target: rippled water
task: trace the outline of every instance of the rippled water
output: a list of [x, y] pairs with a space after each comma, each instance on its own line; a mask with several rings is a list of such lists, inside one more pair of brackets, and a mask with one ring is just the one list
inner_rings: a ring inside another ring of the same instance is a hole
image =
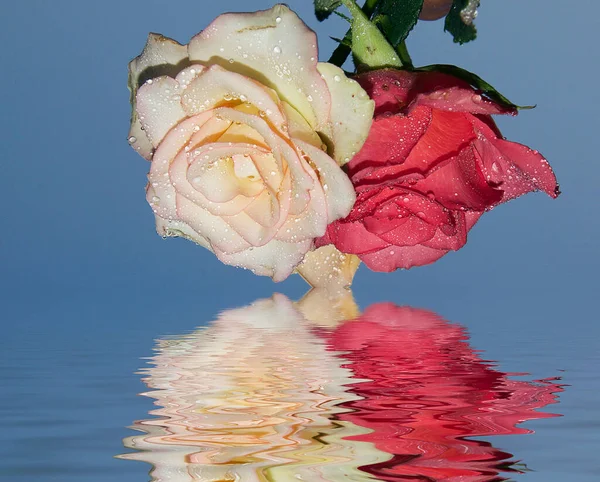
[[151, 481], [368, 481], [495, 481], [513, 479], [529, 471], [527, 461], [502, 449], [501, 435], [523, 435], [533, 432], [521, 423], [559, 416], [558, 396], [565, 388], [558, 378], [528, 381], [502, 371], [472, 348], [465, 327], [445, 320], [430, 311], [386, 303], [373, 304], [360, 315], [350, 295], [334, 302], [314, 292], [297, 304], [282, 295], [221, 313], [215, 321], [191, 333], [157, 339], [155, 353], [139, 373], [148, 390], [141, 394], [152, 399], [155, 407], [131, 426], [137, 433], [123, 440], [129, 450], [118, 457], [149, 463]]

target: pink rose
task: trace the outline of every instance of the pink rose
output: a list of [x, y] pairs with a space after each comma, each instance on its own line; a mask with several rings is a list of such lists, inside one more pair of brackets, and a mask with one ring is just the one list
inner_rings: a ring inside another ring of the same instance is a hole
[[133, 109], [130, 144], [151, 163], [146, 197], [156, 216], [157, 231], [164, 236], [183, 236], [212, 251], [224, 263], [247, 268], [278, 281], [287, 277], [313, 246], [313, 239], [324, 234], [329, 223], [348, 214], [356, 197], [351, 183], [340, 167], [363, 145], [372, 119], [373, 104], [359, 84], [347, 78], [339, 67], [317, 61], [316, 35], [292, 12], [282, 4], [271, 9], [254, 13], [221, 15], [186, 46], [156, 34], [151, 34], [142, 54], [130, 63], [130, 72]]
[[432, 263], [451, 250], [458, 250], [466, 243], [467, 233], [485, 211], [528, 192], [541, 190], [555, 198], [559, 193], [556, 179], [548, 163], [541, 154], [523, 145], [504, 140], [489, 114], [517, 113], [483, 97], [463, 81], [441, 73], [416, 73], [393, 70], [380, 70], [358, 76], [357, 80], [376, 102], [375, 119], [368, 138], [362, 149], [347, 166], [357, 193], [357, 200], [349, 216], [330, 225], [325, 236], [316, 242], [318, 246], [333, 243], [341, 252], [356, 254], [373, 271], [389, 271]]

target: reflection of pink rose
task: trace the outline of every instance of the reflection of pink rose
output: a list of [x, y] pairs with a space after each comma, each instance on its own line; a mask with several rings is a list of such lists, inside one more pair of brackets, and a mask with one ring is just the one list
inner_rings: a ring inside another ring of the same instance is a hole
[[393, 455], [391, 461], [361, 468], [381, 480], [427, 480], [477, 482], [499, 480], [499, 464], [513, 456], [492, 447], [489, 443], [466, 438], [476, 436], [529, 433], [526, 429], [515, 427], [523, 421], [555, 416], [534, 411], [556, 401], [554, 393], [562, 390], [560, 386], [547, 382], [514, 381], [482, 360], [467, 343], [468, 336], [461, 326], [450, 323], [427, 311], [383, 303], [369, 307], [361, 317], [342, 325], [327, 336], [331, 349], [346, 352], [339, 357], [344, 359], [356, 378], [367, 380], [350, 385], [352, 391], [363, 399], [340, 405], [352, 411], [338, 415], [340, 419], [371, 429], [370, 433], [352, 438], [373, 443], [377, 448]]
[[[139, 153], [152, 162], [146, 197], [155, 214], [158, 233], [167, 236], [183, 236], [213, 251], [222, 262], [247, 268], [280, 281], [287, 277], [313, 246], [313, 239], [324, 234], [327, 224], [349, 213], [355, 198], [354, 190], [340, 167], [363, 145], [372, 119], [373, 103], [360, 86], [332, 64], [317, 62], [316, 35], [287, 7], [278, 5], [269, 10], [254, 13], [221, 15], [186, 46], [159, 35], [151, 34], [144, 50], [130, 65], [130, 82], [134, 106], [130, 142]], [[322, 139], [328, 139], [328, 149]]]
[[435, 261], [451, 250], [457, 250], [466, 243], [467, 233], [486, 210], [531, 191], [542, 190], [554, 198], [558, 195], [558, 188], [554, 174], [542, 155], [522, 145], [504, 140], [489, 114], [515, 113], [509, 109], [484, 98], [461, 80], [441, 73], [416, 73], [393, 70], [381, 70], [360, 75], [356, 78], [376, 102], [375, 119], [368, 138], [362, 149], [348, 165], [351, 178], [357, 192], [357, 200], [349, 216], [330, 225], [325, 236], [317, 241], [318, 245], [333, 243], [342, 252], [356, 254], [373, 270], [385, 271], [427, 264]]

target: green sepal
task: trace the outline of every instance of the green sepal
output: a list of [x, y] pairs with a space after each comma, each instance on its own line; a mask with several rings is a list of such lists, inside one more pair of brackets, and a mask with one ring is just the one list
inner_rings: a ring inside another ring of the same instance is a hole
[[352, 0], [344, 0], [343, 3], [349, 9], [352, 16], [352, 24], [351, 28], [352, 42], [352, 51], [357, 68], [363, 70], [379, 69], [387, 67], [399, 68], [403, 66], [397, 53], [374, 23], [372, 23], [359, 6]]
[[[472, 22], [468, 23], [464, 23], [461, 13], [469, 3], [469, 0], [454, 0], [450, 11], [446, 17], [445, 20], [444, 30], [450, 33], [453, 37], [455, 43], [463, 44], [475, 39], [477, 35], [477, 31], [475, 26]], [[478, 1], [477, 6], [480, 5]]]
[[315, 15], [319, 21], [322, 21], [329, 17], [335, 10], [341, 6], [343, 0], [314, 0]]
[[380, 0], [376, 5], [374, 13], [373, 20], [381, 29], [390, 43], [395, 48], [404, 41], [417, 22], [423, 6], [423, 0]]
[[435, 64], [412, 69], [417, 72], [438, 72], [450, 75], [460, 79], [466, 82], [473, 87], [479, 90], [485, 96], [491, 100], [507, 108], [522, 110], [532, 109], [536, 106], [521, 106], [513, 103], [490, 84], [477, 75], [467, 70], [454, 65], [440, 64]]

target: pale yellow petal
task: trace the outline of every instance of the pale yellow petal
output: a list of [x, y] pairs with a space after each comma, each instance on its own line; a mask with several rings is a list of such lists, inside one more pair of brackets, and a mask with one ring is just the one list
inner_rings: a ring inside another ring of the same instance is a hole
[[331, 106], [330, 119], [332, 132], [330, 141], [333, 148], [333, 157], [341, 166], [349, 161], [360, 149], [366, 140], [372, 121], [374, 110], [374, 103], [367, 94], [357, 82], [346, 77], [344, 71], [335, 65], [327, 63], [318, 63], [318, 69], [330, 90], [332, 99]]

